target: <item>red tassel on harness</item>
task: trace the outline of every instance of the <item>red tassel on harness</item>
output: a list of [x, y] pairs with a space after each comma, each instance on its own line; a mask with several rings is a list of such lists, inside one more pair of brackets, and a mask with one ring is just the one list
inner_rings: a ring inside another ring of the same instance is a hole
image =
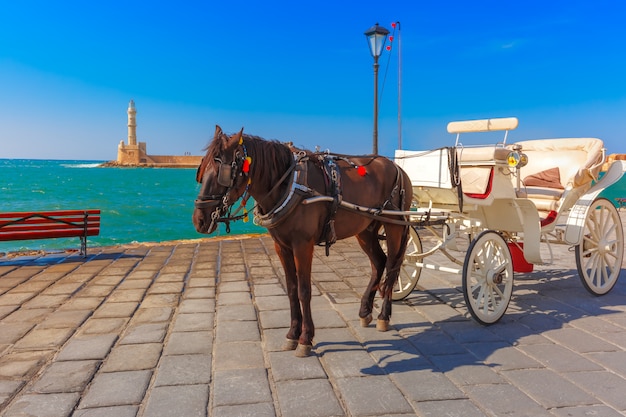
[[250, 169], [251, 158], [250, 157], [246, 157], [243, 162], [242, 171], [244, 173], [248, 173]]
[[366, 174], [366, 170], [364, 166], [358, 166], [357, 169], [358, 174], [361, 176], [365, 176]]

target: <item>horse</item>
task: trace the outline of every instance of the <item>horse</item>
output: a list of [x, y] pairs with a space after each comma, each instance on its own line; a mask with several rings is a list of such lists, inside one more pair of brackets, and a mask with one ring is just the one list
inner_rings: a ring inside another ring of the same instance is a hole
[[[268, 228], [285, 273], [286, 290], [289, 298], [291, 318], [283, 350], [295, 350], [295, 356], [306, 357], [311, 353], [315, 331], [311, 311], [311, 272], [314, 247], [318, 244], [326, 244], [326, 256], [330, 246], [337, 240], [355, 236], [371, 263], [372, 274], [360, 304], [359, 315], [362, 327], [371, 324], [374, 298], [378, 289], [383, 300], [376, 327], [380, 331], [388, 331], [391, 314], [392, 293], [403, 261], [408, 239], [409, 225], [405, 216], [394, 216], [393, 210], [409, 211], [412, 198], [412, 190], [409, 176], [390, 159], [376, 155], [357, 156], [337, 155], [297, 149], [290, 144], [267, 140], [243, 133], [243, 128], [237, 133], [229, 136], [217, 125], [215, 133], [197, 170], [196, 181], [201, 184], [192, 218], [196, 231], [206, 234], [214, 233], [220, 222], [225, 222], [229, 232], [229, 221], [243, 218], [247, 213], [238, 216], [230, 213], [234, 203], [241, 199], [241, 210], [250, 196], [256, 201], [255, 222]], [[386, 255], [379, 242], [383, 225], [387, 251]], [[380, 282], [386, 268], [387, 273], [384, 282]]]

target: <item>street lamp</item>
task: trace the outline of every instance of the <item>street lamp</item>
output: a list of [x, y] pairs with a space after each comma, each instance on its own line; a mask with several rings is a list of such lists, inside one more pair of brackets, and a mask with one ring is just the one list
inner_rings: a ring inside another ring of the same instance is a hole
[[367, 38], [368, 43], [371, 55], [374, 59], [374, 114], [373, 137], [373, 154], [378, 154], [378, 67], [379, 69], [378, 59], [382, 52], [389, 31], [383, 27], [379, 26], [377, 22], [375, 25], [370, 28], [364, 33]]

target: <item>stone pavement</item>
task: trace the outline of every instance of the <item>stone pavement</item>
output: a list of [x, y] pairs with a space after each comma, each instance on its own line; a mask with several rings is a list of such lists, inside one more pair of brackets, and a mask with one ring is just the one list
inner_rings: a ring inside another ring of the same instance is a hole
[[0, 260], [0, 416], [160, 417], [165, 416], [421, 416], [617, 416], [626, 414], [626, 279], [623, 275], [612, 292], [600, 298], [588, 294], [577, 277], [574, 254], [565, 247], [555, 247], [555, 263], [528, 274], [517, 274], [511, 303], [502, 321], [486, 328], [469, 319], [460, 289], [460, 276], [424, 271], [418, 289], [403, 302], [394, 303], [391, 331], [384, 333], [358, 325], [358, 302], [369, 275], [369, 264], [353, 238], [336, 244], [327, 258], [322, 248], [316, 249], [314, 264], [314, 318], [317, 329], [313, 356], [301, 359], [280, 350], [289, 320], [288, 303], [281, 280], [281, 268], [268, 235], [91, 249], [88, 259], [62, 254]]

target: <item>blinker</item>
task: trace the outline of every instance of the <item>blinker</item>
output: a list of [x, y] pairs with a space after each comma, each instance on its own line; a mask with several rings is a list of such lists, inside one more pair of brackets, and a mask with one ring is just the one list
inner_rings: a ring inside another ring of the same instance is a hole
[[203, 169], [204, 157], [203, 157], [200, 164], [197, 169], [196, 174], [196, 180], [198, 183], [202, 183], [203, 177], [202, 179]]
[[226, 187], [231, 187], [233, 178], [232, 177], [232, 166], [227, 164], [221, 163], [219, 168], [217, 182], [220, 185]]

